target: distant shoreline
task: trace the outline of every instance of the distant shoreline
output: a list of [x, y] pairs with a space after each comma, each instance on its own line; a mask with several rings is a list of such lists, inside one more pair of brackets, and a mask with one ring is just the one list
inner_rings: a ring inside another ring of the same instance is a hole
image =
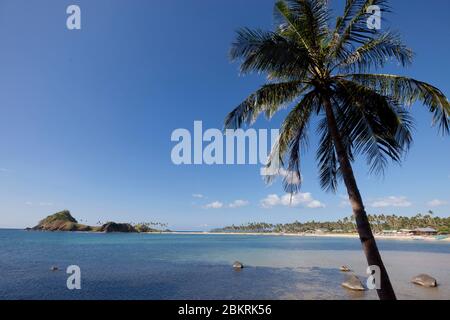
[[[298, 237], [307, 237], [312, 238], [316, 237], [331, 238], [359, 238], [358, 234], [350, 234], [348, 233], [344, 234], [322, 233], [313, 233], [315, 234], [307, 233], [269, 233], [235, 232], [223, 232], [181, 231], [173, 231], [169, 232], [160, 232], [160, 234], [166, 234], [189, 235], [228, 235], [233, 236], [237, 235], [256, 236], [275, 236]], [[450, 242], [450, 237], [443, 239], [437, 239], [432, 236], [421, 236], [399, 235], [375, 235], [375, 238], [381, 240], [388, 240], [411, 241], [422, 241], [445, 242]]]
[[[291, 237], [320, 238], [359, 238], [358, 234], [342, 233], [338, 234], [330, 233], [278, 233], [270, 232], [266, 233], [248, 232], [220, 232], [198, 231], [161, 231], [159, 232], [141, 232], [136, 234], [164, 234], [171, 235], [169, 234], [180, 235], [223, 235], [236, 236], [240, 235], [247, 236], [268, 236]], [[450, 236], [443, 239], [437, 239], [433, 236], [422, 236], [400, 235], [375, 235], [376, 240], [385, 240], [408, 241], [423, 241], [445, 243], [450, 243]], [[107, 232], [83, 231], [61, 231], [39, 230], [31, 230], [31, 231], [44, 232], [59, 232], [82, 233], [90, 233], [101, 234]], [[30, 231], [19, 228], [0, 228], [0, 230], [15, 230]]]

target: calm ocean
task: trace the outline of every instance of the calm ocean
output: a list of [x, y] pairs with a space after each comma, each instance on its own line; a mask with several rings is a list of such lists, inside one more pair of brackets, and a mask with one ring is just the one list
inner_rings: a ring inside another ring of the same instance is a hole
[[[0, 299], [376, 299], [376, 292], [351, 293], [340, 286], [345, 277], [339, 270], [340, 265], [349, 265], [364, 282], [366, 265], [359, 241], [355, 239], [331, 238], [312, 238], [268, 236], [124, 234], [67, 233], [33, 232], [0, 229]], [[398, 296], [404, 299], [450, 299], [450, 243], [411, 241], [385, 241], [378, 242]], [[81, 269], [81, 290], [68, 290], [66, 286], [67, 275], [65, 271], [68, 265], [78, 265]], [[428, 273], [438, 279], [440, 287], [432, 289], [418, 287], [410, 283], [410, 279], [420, 273]], [[231, 266], [236, 259], [246, 266], [241, 272], [234, 271]], [[51, 266], [57, 266], [60, 271], [50, 271]]]

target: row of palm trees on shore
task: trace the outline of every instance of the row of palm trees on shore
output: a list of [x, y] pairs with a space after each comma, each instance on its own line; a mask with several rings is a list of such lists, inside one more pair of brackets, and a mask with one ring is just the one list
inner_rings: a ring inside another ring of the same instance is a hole
[[[296, 221], [292, 223], [280, 224], [273, 224], [261, 222], [253, 222], [241, 225], [234, 225], [214, 230], [220, 232], [240, 232], [277, 233], [299, 233], [314, 232], [317, 230], [322, 230], [326, 232], [347, 233], [353, 233], [357, 232], [356, 224], [354, 216], [350, 216], [333, 222], [319, 222], [315, 221], [305, 222], [300, 222]], [[436, 229], [441, 234], [450, 234], [450, 217], [444, 218], [433, 216], [432, 212], [425, 214], [418, 214], [412, 217], [380, 214], [368, 215], [368, 219], [374, 232], [381, 233], [386, 230], [399, 230], [406, 229], [413, 230], [417, 228], [421, 228], [430, 227]]]

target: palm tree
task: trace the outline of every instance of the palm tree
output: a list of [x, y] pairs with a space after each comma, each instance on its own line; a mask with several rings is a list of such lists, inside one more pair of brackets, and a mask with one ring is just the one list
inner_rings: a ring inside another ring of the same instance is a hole
[[268, 75], [267, 83], [251, 95], [226, 117], [225, 128], [234, 129], [253, 124], [262, 112], [269, 118], [285, 106], [292, 106], [281, 127], [279, 139], [272, 151], [269, 164], [279, 161], [285, 168], [284, 187], [288, 193], [298, 192], [301, 182], [300, 166], [301, 152], [306, 146], [309, 125], [314, 117], [318, 117], [317, 133], [321, 139], [317, 154], [321, 186], [326, 190], [335, 192], [341, 179], [345, 184], [363, 249], [369, 265], [378, 265], [381, 270], [381, 289], [377, 291], [380, 299], [395, 299], [396, 297], [375, 241], [351, 165], [357, 155], [366, 155], [371, 172], [382, 173], [390, 159], [399, 163], [410, 145], [412, 121], [407, 107], [420, 100], [433, 115], [433, 124], [438, 124], [442, 133], [449, 133], [450, 107], [448, 100], [439, 89], [427, 83], [406, 77], [388, 74], [369, 73], [384, 66], [388, 60], [396, 60], [404, 67], [413, 61], [413, 52], [403, 44], [398, 34], [390, 31], [370, 30], [367, 26], [369, 5], [381, 6], [382, 13], [389, 11], [385, 0], [347, 0], [343, 15], [337, 18], [334, 28], [330, 25], [331, 15], [326, 0], [285, 0], [275, 2], [276, 27], [274, 31], [255, 30], [246, 28], [240, 29], [230, 51], [231, 60], [240, 62], [240, 70], [243, 75], [254, 72]]

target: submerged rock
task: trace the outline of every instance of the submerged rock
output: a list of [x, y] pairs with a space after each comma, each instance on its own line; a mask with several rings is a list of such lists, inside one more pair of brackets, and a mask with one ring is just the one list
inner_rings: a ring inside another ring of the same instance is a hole
[[349, 267], [344, 265], [345, 266], [341, 266], [340, 269], [341, 272], [350, 272], [352, 271]]
[[350, 277], [349, 275], [345, 282], [342, 283], [342, 286], [350, 290], [359, 291], [365, 291], [365, 289], [359, 278], [355, 275], [351, 275]]
[[236, 269], [243, 269], [244, 267], [244, 266], [241, 262], [237, 261], [235, 261], [233, 265], [233, 268]]
[[426, 287], [437, 287], [437, 280], [434, 278], [426, 274], [420, 274], [412, 279], [412, 283]]

